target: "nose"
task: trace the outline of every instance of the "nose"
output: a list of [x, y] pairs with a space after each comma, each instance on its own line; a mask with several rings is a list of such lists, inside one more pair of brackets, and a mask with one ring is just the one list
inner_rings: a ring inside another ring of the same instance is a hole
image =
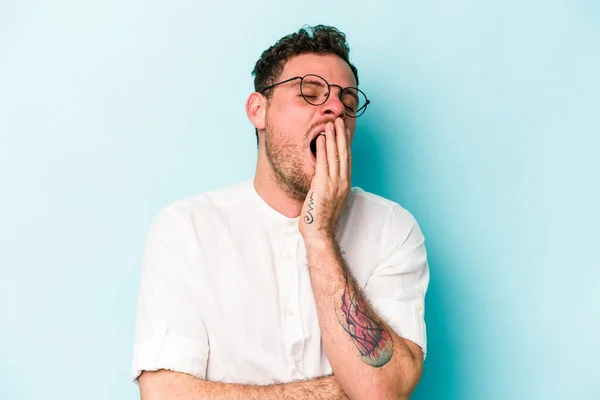
[[325, 103], [321, 105], [321, 111], [324, 115], [331, 116], [335, 118], [340, 117], [344, 120], [346, 119], [345, 107], [340, 98], [341, 89], [335, 85], [331, 85], [330, 90], [329, 97]]

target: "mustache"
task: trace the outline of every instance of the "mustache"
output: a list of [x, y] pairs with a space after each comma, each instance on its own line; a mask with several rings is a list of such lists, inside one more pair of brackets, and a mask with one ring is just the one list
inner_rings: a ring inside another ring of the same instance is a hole
[[311, 132], [318, 127], [325, 125], [330, 122], [335, 123], [335, 119], [337, 118], [327, 118], [320, 120], [310, 125], [308, 129], [307, 130], [307, 137], [309, 136]]

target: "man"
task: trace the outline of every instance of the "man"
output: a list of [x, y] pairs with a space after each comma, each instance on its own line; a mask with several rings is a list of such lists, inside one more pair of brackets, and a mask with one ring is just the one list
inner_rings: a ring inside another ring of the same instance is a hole
[[358, 88], [357, 69], [350, 63], [345, 35], [332, 27], [315, 26], [284, 37], [261, 55], [254, 69], [255, 89], [246, 102], [246, 112], [258, 135], [258, 158], [255, 179], [174, 203], [160, 212], [148, 234], [141, 278], [132, 377], [138, 380], [142, 399], [407, 399], [420, 380], [426, 344], [423, 303], [429, 279], [424, 240], [415, 219], [397, 204], [351, 186], [351, 144], [358, 119], [370, 102]]

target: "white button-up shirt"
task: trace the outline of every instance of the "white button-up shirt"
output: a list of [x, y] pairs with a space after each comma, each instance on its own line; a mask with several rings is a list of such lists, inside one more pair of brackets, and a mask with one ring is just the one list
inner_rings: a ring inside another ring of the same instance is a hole
[[[167, 369], [214, 381], [260, 384], [278, 383], [330, 374], [332, 370], [323, 348], [304, 244], [298, 229], [298, 218], [288, 218], [268, 206], [256, 192], [251, 180], [174, 203], [160, 211], [147, 236], [140, 283], [132, 371], [132, 379], [136, 379], [143, 370]], [[416, 343], [426, 352], [426, 333], [424, 319], [424, 297], [430, 281], [423, 236], [413, 216], [397, 204], [355, 187], [350, 194], [337, 231], [337, 239], [351, 273], [376, 311], [399, 335]]]

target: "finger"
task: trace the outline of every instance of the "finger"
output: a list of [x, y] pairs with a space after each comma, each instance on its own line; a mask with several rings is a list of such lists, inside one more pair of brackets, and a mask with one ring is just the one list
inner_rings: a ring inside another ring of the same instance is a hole
[[345, 124], [343, 120], [339, 118], [338, 127], [338, 133], [336, 136], [338, 152], [339, 157], [340, 161], [339, 173], [342, 180], [349, 180], [348, 177], [349, 167], [348, 163], [349, 151], [348, 140], [347, 135], [348, 129], [345, 128]]
[[[352, 159], [351, 142], [347, 140], [347, 164], [346, 164], [348, 169], [347, 173], [347, 177], [349, 186], [351, 186], [352, 178]], [[346, 129], [347, 134], [347, 138], [349, 138], [351, 133], [349, 128]]]
[[339, 175], [339, 157], [337, 149], [336, 136], [336, 128], [334, 123], [328, 123], [326, 129], [326, 137], [327, 156], [329, 164], [329, 175], [331, 179], [338, 179]]
[[316, 164], [315, 177], [326, 177], [329, 173], [328, 160], [327, 156], [326, 143], [326, 137], [323, 135], [319, 135], [317, 142], [317, 160]]

